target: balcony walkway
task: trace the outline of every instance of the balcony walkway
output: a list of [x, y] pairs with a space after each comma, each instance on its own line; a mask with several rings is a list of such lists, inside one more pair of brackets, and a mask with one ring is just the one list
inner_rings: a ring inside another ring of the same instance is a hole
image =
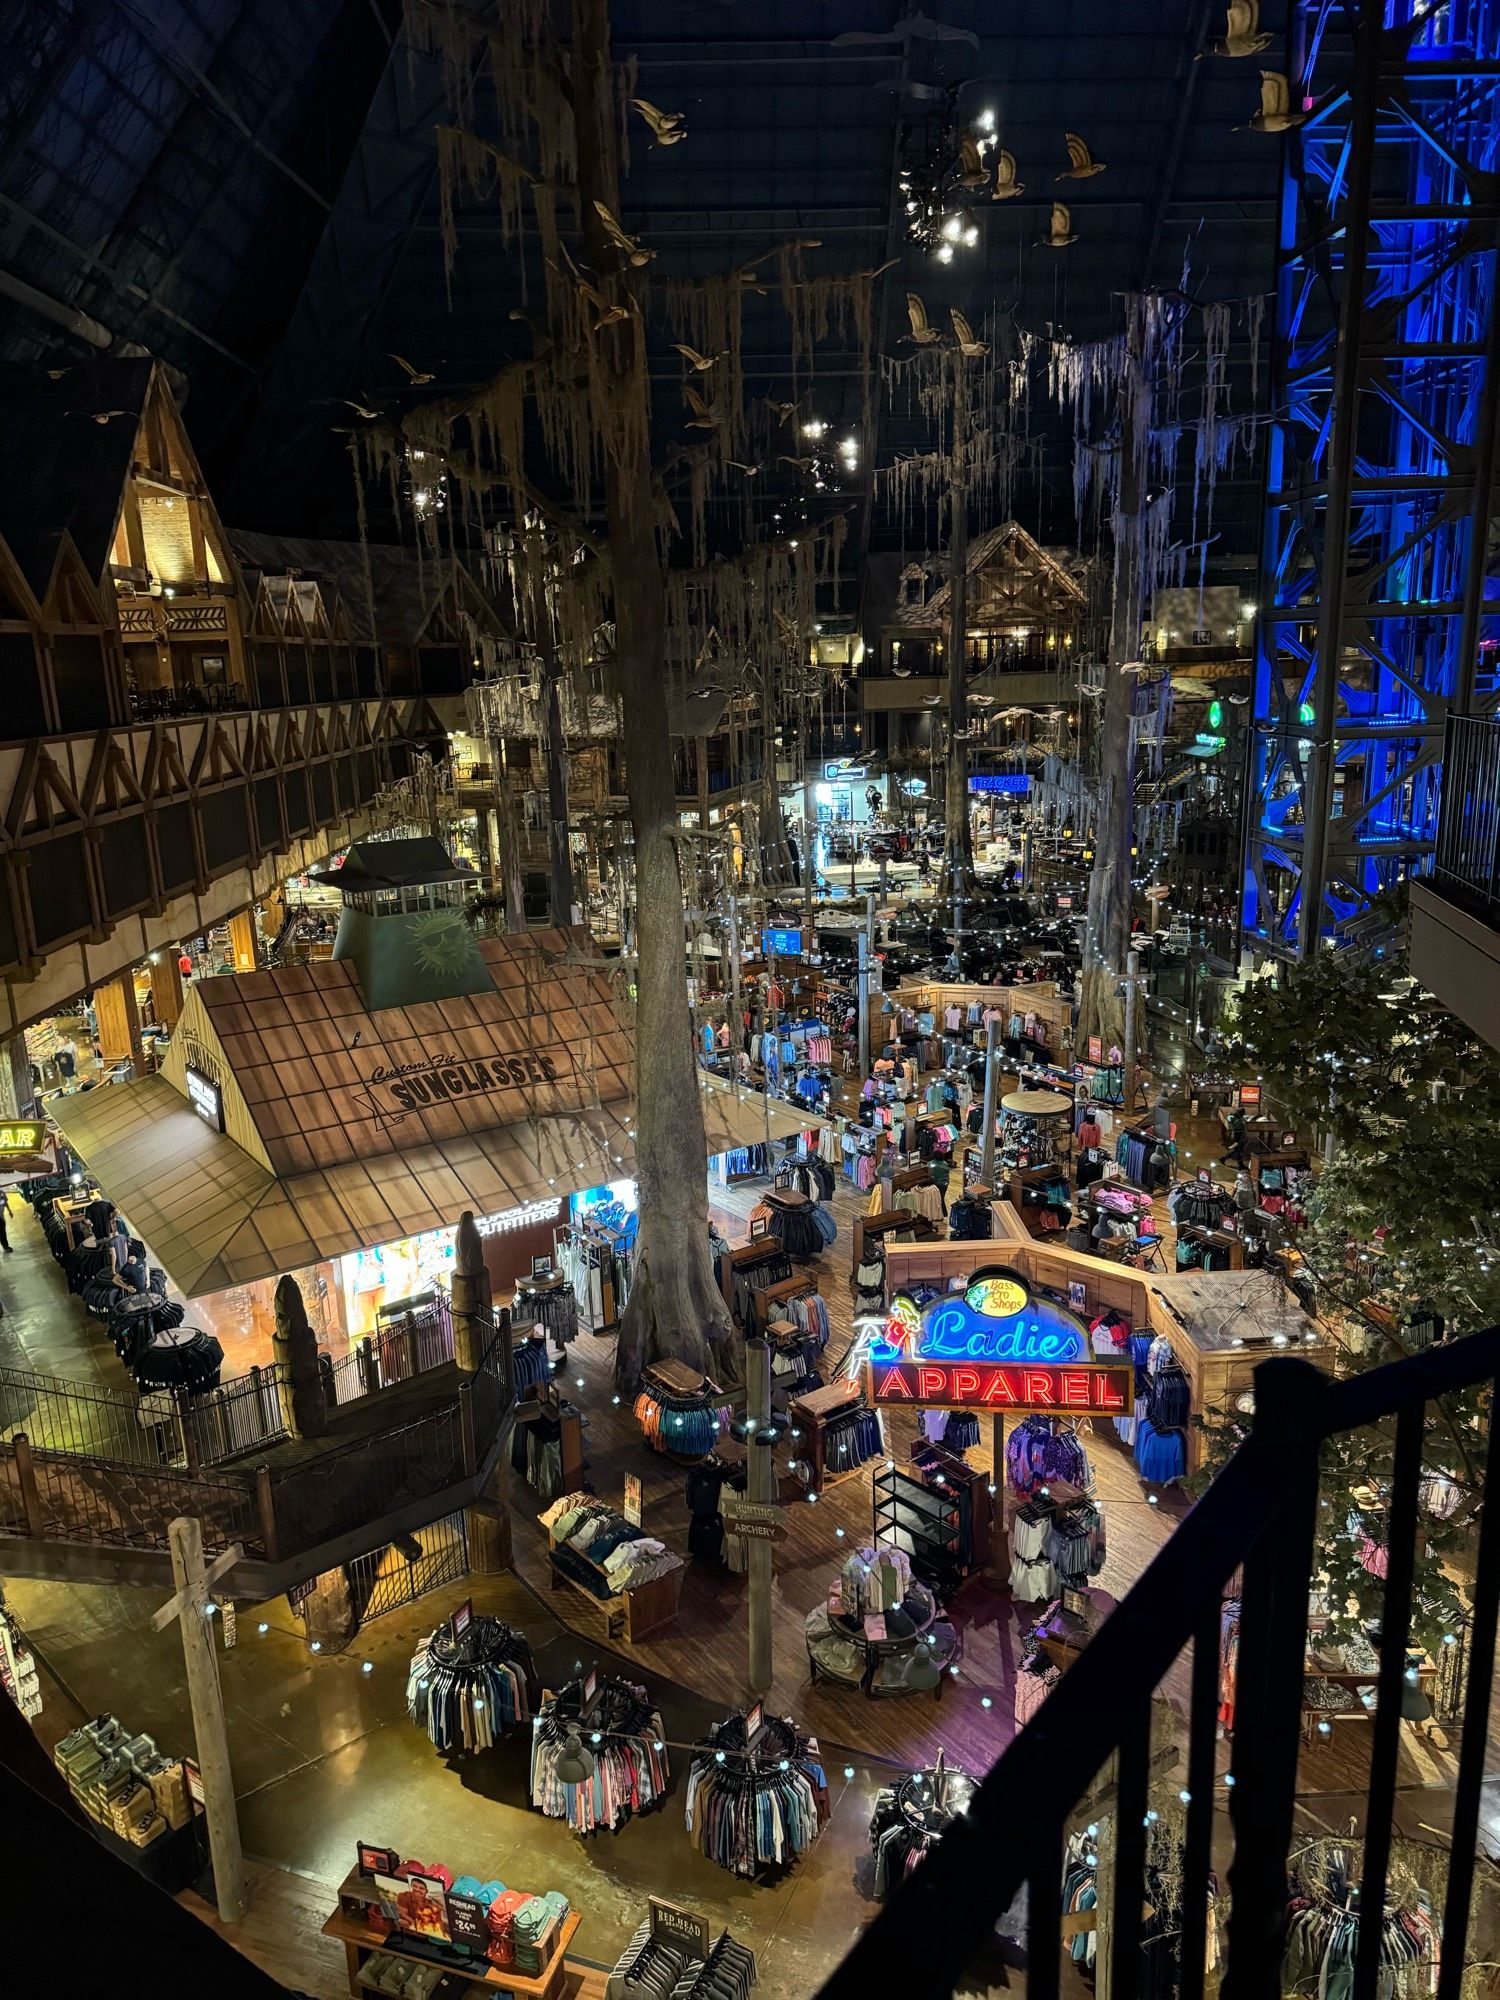
[[275, 1433], [275, 1388], [258, 1391], [242, 1376], [240, 1397], [202, 1426], [194, 1412], [190, 1430], [168, 1409], [162, 1426], [142, 1424], [129, 1377], [102, 1328], [69, 1292], [29, 1209], [12, 1203], [8, 1222], [13, 1248], [0, 1273], [0, 1557], [0, 1573], [81, 1581], [161, 1582], [170, 1575], [166, 1527], [178, 1514], [197, 1514], [210, 1552], [241, 1543], [245, 1556], [225, 1580], [227, 1592], [260, 1600], [470, 1502], [480, 1491], [509, 1430], [510, 1403], [497, 1343], [488, 1368], [471, 1377], [449, 1360], [365, 1394], [344, 1363], [340, 1400], [323, 1437], [295, 1441]]

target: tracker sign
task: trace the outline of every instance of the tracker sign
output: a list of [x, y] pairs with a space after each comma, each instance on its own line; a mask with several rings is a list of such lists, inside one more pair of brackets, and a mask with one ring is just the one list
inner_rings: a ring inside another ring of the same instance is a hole
[[1034, 1296], [1021, 1274], [997, 1267], [974, 1272], [964, 1293], [938, 1297], [922, 1309], [907, 1295], [897, 1295], [886, 1327], [870, 1344], [866, 1363], [868, 1396], [874, 1405], [966, 1408], [1021, 1413], [1048, 1411], [1108, 1414], [1132, 1408], [1134, 1390], [1132, 1366], [1092, 1361], [1088, 1328], [1075, 1314], [1051, 1300]]

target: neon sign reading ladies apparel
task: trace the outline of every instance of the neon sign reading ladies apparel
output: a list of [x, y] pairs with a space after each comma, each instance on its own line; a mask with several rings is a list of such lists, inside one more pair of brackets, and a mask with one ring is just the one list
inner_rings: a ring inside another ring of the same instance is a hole
[[963, 1295], [940, 1297], [922, 1310], [908, 1294], [897, 1295], [883, 1334], [871, 1341], [866, 1381], [873, 1404], [988, 1409], [994, 1412], [1041, 1410], [1116, 1412], [1126, 1410], [1134, 1387], [1131, 1367], [1095, 1363], [1090, 1357], [1087, 1329], [1071, 1312], [1044, 1299], [1033, 1299], [1026, 1284], [1013, 1272], [995, 1269], [975, 1273]]

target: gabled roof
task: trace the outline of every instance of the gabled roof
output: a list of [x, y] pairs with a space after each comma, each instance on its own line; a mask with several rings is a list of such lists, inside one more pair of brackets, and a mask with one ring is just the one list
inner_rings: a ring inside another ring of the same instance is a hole
[[354, 641], [361, 644], [414, 645], [428, 636], [428, 628], [447, 595], [453, 591], [460, 606], [480, 623], [498, 632], [501, 624], [470, 571], [458, 558], [384, 544], [283, 536], [237, 529], [228, 536], [242, 567], [268, 579], [291, 574], [324, 584], [338, 595]]
[[148, 358], [98, 358], [66, 370], [56, 379], [39, 369], [10, 370], [0, 377], [0, 433], [5, 439], [5, 477], [0, 482], [0, 533], [39, 601], [46, 596], [64, 537], [70, 538], [89, 577], [98, 583], [106, 569], [156, 363]]
[[[1059, 612], [1076, 611], [1081, 616], [1087, 607], [1087, 590], [1059, 553], [1046, 550], [1013, 519], [995, 527], [969, 546], [966, 574], [971, 583], [968, 611], [972, 621], [986, 608], [972, 588], [1001, 557], [1011, 571], [1025, 572], [1036, 583]], [[923, 605], [897, 608], [896, 623], [919, 628], [941, 625], [946, 618], [952, 582], [944, 582]]]

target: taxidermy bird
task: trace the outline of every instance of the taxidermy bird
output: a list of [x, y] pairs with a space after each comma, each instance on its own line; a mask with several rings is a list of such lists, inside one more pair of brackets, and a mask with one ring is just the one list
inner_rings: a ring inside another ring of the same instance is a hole
[[776, 416], [780, 424], [785, 424], [795, 413], [797, 407], [795, 402], [781, 402], [766, 398], [766, 406], [771, 413]]
[[702, 354], [689, 345], [681, 343], [673, 343], [675, 350], [687, 360], [693, 370], [700, 373], [706, 372], [713, 368], [719, 360], [725, 358], [725, 353], [708, 356]]
[[964, 134], [960, 137], [959, 185], [969, 188], [977, 188], [986, 185], [988, 178], [979, 144], [971, 135]]
[[1229, 0], [1227, 12], [1227, 29], [1225, 38], [1199, 53], [1236, 58], [1258, 54], [1271, 44], [1271, 34], [1259, 32], [1258, 0]]
[[892, 30], [881, 32], [859, 31], [842, 33], [831, 40], [830, 47], [858, 45], [903, 45], [914, 40], [968, 43], [977, 53], [980, 49], [979, 37], [969, 30], [951, 26], [931, 19], [920, 12], [915, 12], [902, 18]]
[[995, 186], [992, 191], [992, 200], [1003, 200], [1024, 194], [1024, 185], [1018, 182], [1015, 157], [1007, 151], [1001, 150], [997, 157]]
[[935, 344], [940, 338], [939, 332], [930, 326], [921, 299], [913, 292], [907, 292], [907, 308], [911, 331], [909, 335], [902, 338], [920, 346]]
[[1081, 136], [1068, 131], [1064, 136], [1071, 167], [1056, 176], [1057, 180], [1090, 178], [1106, 170], [1104, 164], [1094, 160], [1087, 144]]
[[643, 267], [653, 259], [656, 253], [647, 248], [627, 233], [605, 204], [595, 199], [593, 207], [603, 223], [607, 237], [612, 245], [635, 268]]
[[597, 332], [608, 326], [629, 318], [628, 309], [623, 305], [606, 300], [591, 284], [580, 278], [578, 282], [578, 291], [581, 302], [591, 307], [599, 315], [592, 330]]
[[1289, 81], [1283, 73], [1261, 71], [1261, 106], [1251, 117], [1249, 129], [1277, 133], [1296, 128], [1305, 122], [1306, 113], [1291, 110]]
[[391, 354], [390, 358], [394, 360], [406, 375], [411, 386], [416, 387], [424, 386], [431, 383], [436, 379], [433, 373], [419, 370], [400, 354]]
[[694, 415], [686, 427], [696, 429], [717, 429], [721, 420], [714, 412], [690, 386], [684, 384], [683, 395]]
[[684, 113], [665, 113], [649, 101], [641, 98], [631, 98], [630, 103], [640, 114], [650, 129], [655, 143], [662, 146], [674, 145], [687, 137]]
[[127, 411], [123, 409], [112, 409], [103, 411], [85, 413], [97, 424], [102, 426], [107, 424], [114, 418], [127, 416]]
[[725, 461], [727, 469], [737, 470], [749, 479], [758, 475], [762, 468], [757, 465], [750, 465], [734, 461]]
[[360, 417], [368, 421], [377, 421], [381, 418], [382, 412], [376, 409], [368, 407], [356, 401], [346, 398], [341, 400]]
[[989, 344], [976, 338], [964, 314], [956, 308], [950, 308], [950, 317], [960, 353], [967, 358], [977, 358], [989, 353]]
[[1078, 240], [1076, 233], [1072, 231], [1070, 210], [1059, 202], [1052, 205], [1049, 237], [1040, 240], [1046, 245], [1055, 249], [1064, 248]]
[[786, 464], [805, 476], [812, 474], [816, 469], [817, 460], [813, 457], [797, 457], [781, 455], [777, 458], [777, 463]]

